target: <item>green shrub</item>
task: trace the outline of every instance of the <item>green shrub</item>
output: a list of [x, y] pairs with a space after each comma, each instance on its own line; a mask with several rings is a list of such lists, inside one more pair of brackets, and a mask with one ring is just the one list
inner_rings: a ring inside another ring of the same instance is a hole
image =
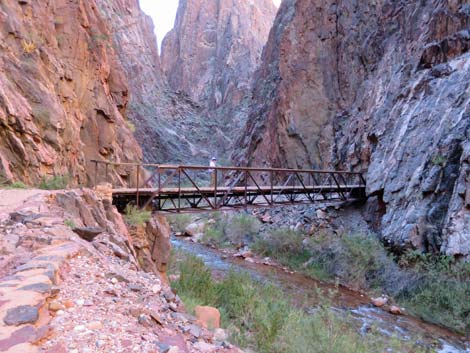
[[238, 245], [242, 245], [248, 240], [253, 239], [256, 234], [259, 230], [260, 226], [260, 222], [254, 217], [249, 214], [241, 213], [235, 215], [228, 220], [225, 231], [226, 235], [230, 241], [234, 244]]
[[29, 186], [20, 181], [16, 181], [18, 182], [14, 182], [6, 187], [13, 189], [27, 189], [28, 187]]
[[29, 187], [29, 186], [20, 181], [9, 183], [6, 181], [4, 182], [0, 182], [0, 188], [9, 189], [28, 189]]
[[124, 217], [127, 224], [133, 226], [142, 226], [151, 219], [151, 212], [149, 211], [143, 210], [135, 206], [129, 205], [127, 205], [125, 211], [125, 215]]
[[427, 321], [441, 325], [461, 333], [470, 334], [470, 264], [457, 261], [452, 257], [427, 254], [416, 251], [411, 251], [400, 257], [397, 263], [374, 235], [353, 235], [331, 236], [322, 234], [309, 238], [302, 234], [285, 229], [281, 229], [259, 238], [251, 248], [260, 255], [272, 257], [284, 265], [318, 279], [325, 280], [339, 279], [340, 282], [353, 288], [370, 290], [375, 289], [387, 293], [396, 299], [412, 313]]
[[207, 226], [204, 231], [204, 235], [202, 241], [207, 244], [211, 244], [215, 245], [220, 246], [224, 244], [226, 238], [225, 237], [224, 230], [222, 227], [212, 226]]
[[174, 286], [176, 290], [184, 296], [192, 298], [201, 305], [215, 305], [217, 296], [215, 283], [212, 279], [210, 270], [206, 268], [202, 260], [194, 256], [189, 256], [179, 264], [180, 279]]
[[307, 261], [310, 257], [310, 254], [304, 245], [303, 242], [305, 235], [301, 232], [289, 229], [290, 228], [280, 228], [272, 231], [268, 234], [262, 237], [258, 237], [253, 246], [254, 251], [263, 256], [269, 256], [279, 261], [283, 264], [297, 270], [301, 269], [301, 265]]
[[192, 220], [190, 215], [186, 214], [176, 214], [178, 215], [174, 215], [168, 216], [168, 219], [174, 231], [183, 233], [188, 225], [190, 224]]
[[57, 175], [59, 176], [48, 177], [50, 178], [43, 177], [43, 178], [39, 185], [39, 189], [48, 190], [55, 190], [66, 189], [68, 185], [69, 181], [69, 176], [67, 175]]
[[420, 253], [416, 251], [410, 251], [399, 259], [400, 264], [407, 267], [416, 274], [416, 280], [411, 283], [398, 295], [398, 300], [412, 313], [427, 321], [447, 327], [455, 331], [469, 335], [470, 331], [470, 291], [470, 264], [458, 261], [450, 256], [438, 256]]
[[438, 154], [433, 157], [431, 161], [433, 165], [444, 167], [447, 161], [447, 160], [445, 156]]
[[64, 224], [70, 228], [72, 229], [76, 228], [76, 225], [74, 221], [70, 219], [66, 219], [65, 221], [64, 219]]

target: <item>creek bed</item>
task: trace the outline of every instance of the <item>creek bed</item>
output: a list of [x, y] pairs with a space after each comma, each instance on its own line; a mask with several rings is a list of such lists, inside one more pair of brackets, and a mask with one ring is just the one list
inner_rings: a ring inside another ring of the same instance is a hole
[[281, 288], [295, 305], [302, 308], [307, 312], [314, 310], [318, 303], [317, 289], [326, 292], [334, 293], [332, 300], [333, 309], [343, 315], [351, 317], [358, 321], [361, 332], [366, 333], [372, 326], [384, 335], [399, 337], [399, 339], [408, 340], [419, 337], [423, 346], [435, 348], [438, 353], [470, 353], [470, 342], [459, 336], [441, 327], [424, 322], [416, 318], [406, 315], [394, 315], [372, 305], [369, 298], [365, 295], [341, 286], [336, 286], [312, 279], [297, 273], [288, 273], [280, 268], [256, 263], [251, 263], [239, 258], [229, 257], [218, 251], [186, 239], [173, 237], [172, 246], [176, 249], [199, 257], [212, 272], [215, 277], [223, 277], [231, 270], [248, 273], [254, 280], [265, 283], [273, 283]]

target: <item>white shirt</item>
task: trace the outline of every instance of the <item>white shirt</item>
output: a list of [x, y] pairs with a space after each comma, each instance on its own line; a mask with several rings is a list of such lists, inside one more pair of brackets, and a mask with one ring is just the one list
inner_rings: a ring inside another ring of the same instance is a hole
[[[212, 167], [216, 167], [216, 161], [211, 160], [209, 166]], [[214, 169], [209, 169], [209, 172], [212, 173], [214, 172]]]

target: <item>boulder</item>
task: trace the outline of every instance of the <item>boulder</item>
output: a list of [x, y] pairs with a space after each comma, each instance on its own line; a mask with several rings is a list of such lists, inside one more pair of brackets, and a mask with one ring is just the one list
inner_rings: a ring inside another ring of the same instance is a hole
[[36, 307], [27, 305], [22, 305], [24, 306], [19, 306], [8, 310], [3, 322], [7, 325], [16, 326], [24, 324], [30, 323], [34, 324], [39, 318], [39, 312]]
[[390, 307], [388, 311], [392, 314], [397, 315], [401, 315], [403, 314], [403, 310], [400, 307], [393, 305], [391, 306]]
[[371, 300], [372, 304], [376, 307], [382, 307], [387, 304], [388, 300], [386, 297], [378, 297], [376, 298], [372, 298]]
[[195, 309], [195, 315], [196, 317], [201, 323], [205, 328], [215, 329], [216, 328], [220, 328], [220, 311], [217, 309], [213, 307], [207, 306], [196, 306]]
[[197, 235], [198, 234], [203, 233], [204, 229], [204, 223], [190, 223], [185, 229], [184, 235], [186, 236], [193, 237]]
[[91, 242], [100, 234], [104, 232], [104, 230], [100, 228], [96, 227], [77, 227], [72, 230], [77, 234], [83, 239], [87, 241]]

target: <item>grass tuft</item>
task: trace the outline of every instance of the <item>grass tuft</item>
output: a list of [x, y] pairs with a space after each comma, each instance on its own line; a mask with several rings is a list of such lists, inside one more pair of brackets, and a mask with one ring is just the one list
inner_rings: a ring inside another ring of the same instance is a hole
[[70, 219], [66, 219], [65, 221], [64, 219], [64, 224], [71, 229], [75, 229], [76, 227], [76, 225], [74, 221]]
[[127, 205], [125, 211], [125, 215], [124, 217], [127, 224], [133, 226], [144, 226], [151, 218], [151, 212], [149, 211], [143, 210], [135, 206], [129, 205]]
[[66, 189], [68, 185], [69, 181], [69, 176], [67, 175], [56, 175], [58, 176], [48, 177], [50, 178], [43, 177], [42, 180], [39, 185], [39, 189], [48, 190], [57, 190]]

